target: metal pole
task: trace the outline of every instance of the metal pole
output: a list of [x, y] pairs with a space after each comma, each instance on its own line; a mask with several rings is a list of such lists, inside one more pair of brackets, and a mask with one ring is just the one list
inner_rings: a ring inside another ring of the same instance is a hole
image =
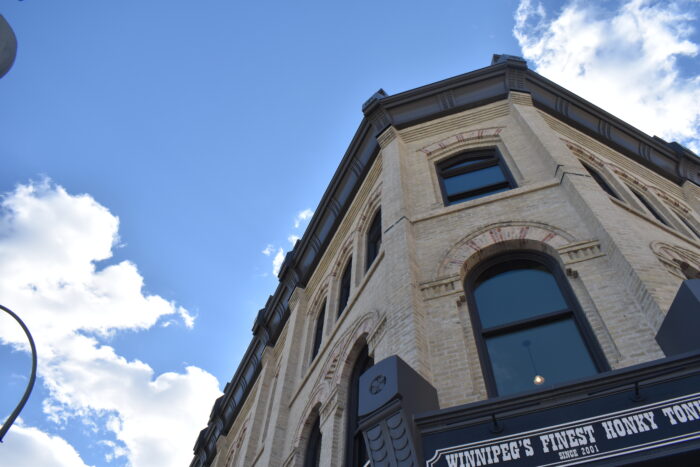
[[37, 354], [34, 341], [28, 329], [22, 320], [13, 311], [1, 305], [0, 308], [12, 316], [20, 325], [24, 331], [30, 343], [32, 354], [32, 367], [30, 379], [27, 387], [21, 400], [18, 405], [11, 414], [0, 429], [0, 442], [1, 442], [12, 424], [18, 416], [26, 403], [33, 388], [36, 379], [37, 359]]

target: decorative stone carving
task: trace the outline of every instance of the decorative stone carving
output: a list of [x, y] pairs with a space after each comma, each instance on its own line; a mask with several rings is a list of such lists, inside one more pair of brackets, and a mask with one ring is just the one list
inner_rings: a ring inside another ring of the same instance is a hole
[[670, 273], [682, 279], [686, 279], [687, 271], [692, 267], [695, 271], [700, 270], [700, 254], [678, 246], [662, 242], [652, 242], [650, 246], [660, 261], [667, 269]]
[[600, 244], [597, 240], [590, 240], [592, 241], [587, 241], [570, 244], [558, 249], [560, 255], [564, 264], [567, 265], [577, 263], [606, 255], [602, 252]]
[[397, 132], [391, 127], [389, 127], [376, 138], [381, 148], [387, 147], [397, 136]]
[[453, 277], [443, 278], [433, 281], [427, 282], [420, 284], [421, 290], [425, 299], [430, 299], [437, 298], [461, 292], [460, 281], [460, 276], [451, 276]]
[[446, 150], [452, 150], [457, 147], [462, 146], [467, 146], [474, 142], [477, 142], [482, 140], [495, 141], [499, 140], [499, 135], [503, 129], [502, 127], [494, 127], [490, 128], [484, 128], [456, 134], [420, 149], [419, 151], [424, 153], [428, 157]]

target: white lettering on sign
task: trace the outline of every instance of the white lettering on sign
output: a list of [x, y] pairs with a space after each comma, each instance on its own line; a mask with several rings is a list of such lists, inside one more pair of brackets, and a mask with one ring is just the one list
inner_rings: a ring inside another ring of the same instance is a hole
[[658, 427], [654, 420], [654, 411], [648, 411], [638, 414], [616, 418], [606, 421], [601, 422], [602, 427], [604, 428], [607, 439], [613, 439], [657, 429]]
[[662, 409], [662, 413], [667, 417], [672, 425], [675, 425], [679, 423], [685, 423], [689, 421], [694, 421], [700, 419], [700, 401], [696, 400], [691, 402], [674, 405]]
[[491, 445], [483, 447], [461, 451], [446, 455], [445, 458], [449, 467], [476, 467], [514, 460], [520, 459], [521, 455], [530, 456], [534, 455], [530, 439], [524, 439], [520, 440]]
[[684, 441], [700, 439], [700, 423], [690, 423], [700, 421], [700, 392], [616, 412], [598, 415], [585, 419], [556, 426], [550, 426], [488, 440], [482, 440], [436, 450], [432, 458], [426, 461], [427, 467], [479, 467], [505, 463], [511, 465], [528, 464], [567, 465], [596, 460], [602, 456], [613, 457], [629, 454], [656, 447], [677, 444], [681, 435]]
[[558, 451], [586, 445], [596, 443], [594, 435], [594, 429], [592, 425], [586, 425], [584, 426], [550, 433], [544, 434], [539, 437], [542, 445], [542, 449], [545, 454], [551, 451]]

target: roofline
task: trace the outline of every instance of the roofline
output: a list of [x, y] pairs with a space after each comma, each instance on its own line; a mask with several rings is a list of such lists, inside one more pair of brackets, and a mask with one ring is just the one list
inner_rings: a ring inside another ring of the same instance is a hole
[[352, 140], [318, 206], [303, 236], [286, 256], [279, 273], [279, 285], [259, 312], [253, 326], [253, 338], [235, 374], [212, 409], [208, 425], [200, 434], [194, 448], [195, 456], [190, 467], [210, 466], [216, 455], [216, 441], [221, 434], [227, 434], [262, 368], [261, 351], [266, 345], [274, 346], [289, 316], [288, 303], [295, 287], [305, 287], [351, 203], [380, 149], [377, 138], [388, 127], [400, 129], [507, 98], [511, 91], [530, 93], [534, 106], [618, 151], [679, 185], [687, 179], [700, 186], [700, 158], [681, 145], [650, 136], [529, 69], [525, 61], [517, 56], [494, 56], [494, 65], [390, 96], [380, 89], [362, 107], [364, 116]]

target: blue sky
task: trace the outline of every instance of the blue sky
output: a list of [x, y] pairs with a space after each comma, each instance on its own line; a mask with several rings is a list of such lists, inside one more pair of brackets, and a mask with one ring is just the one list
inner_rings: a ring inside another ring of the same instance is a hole
[[[535, 70], [651, 134], [699, 148], [700, 110], [688, 102], [700, 102], [699, 32], [696, 27], [700, 4], [696, 1], [531, 2], [526, 0], [403, 2], [263, 2], [246, 5], [216, 0], [122, 1], [69, 0], [58, 2], [0, 0], [0, 12], [14, 28], [19, 44], [17, 61], [0, 83], [0, 194], [0, 303], [17, 311], [32, 329], [40, 351], [40, 377], [22, 418], [0, 446], [0, 466], [153, 466], [188, 465], [197, 432], [205, 425], [213, 400], [232, 375], [250, 338], [253, 319], [275, 287], [274, 260], [292, 247], [289, 239], [301, 235], [362, 117], [360, 105], [380, 87], [392, 94], [489, 65], [493, 52], [525, 56]], [[12, 411], [28, 372], [29, 357], [12, 322], [0, 318], [0, 416]]]

